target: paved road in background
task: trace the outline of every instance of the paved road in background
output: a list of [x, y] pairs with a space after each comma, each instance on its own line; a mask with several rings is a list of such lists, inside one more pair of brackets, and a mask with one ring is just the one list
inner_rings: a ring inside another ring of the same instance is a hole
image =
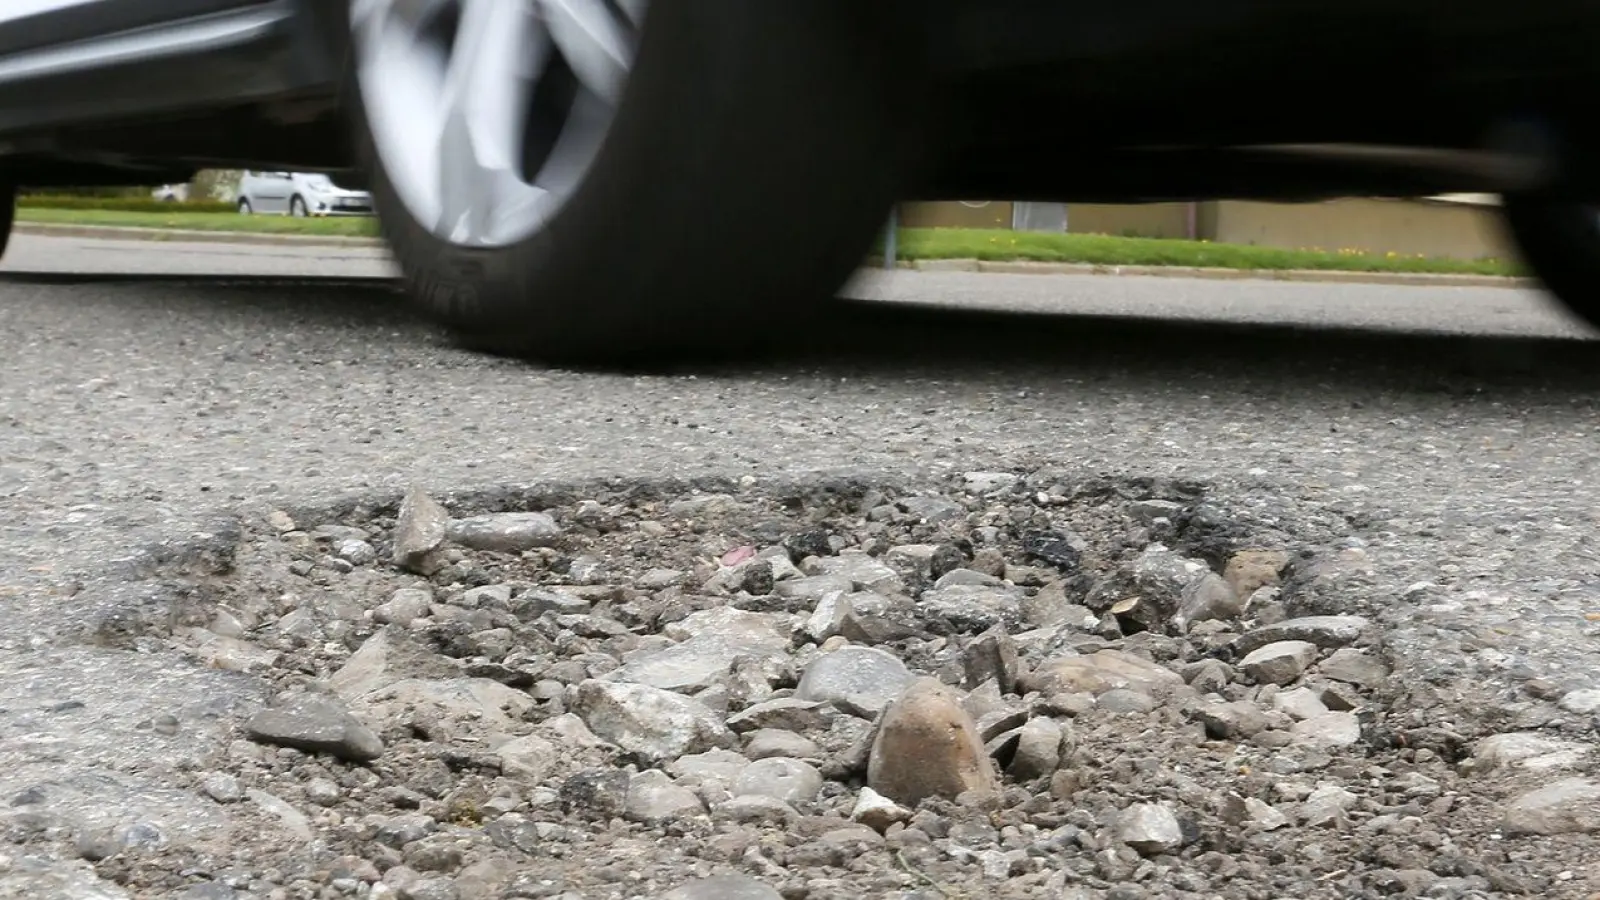
[[[1251, 322], [1459, 333], [1567, 336], [1588, 332], [1529, 290], [1479, 287], [1404, 288], [1382, 285], [1350, 285], [1257, 281], [1221, 281], [1141, 277], [908, 272], [885, 273], [872, 269], [849, 292], [858, 296], [981, 309], [1186, 320]], [[0, 271], [206, 275], [242, 274], [285, 277], [390, 276], [396, 272], [386, 252], [377, 248], [157, 242], [21, 236], [16, 237]]]
[[[850, 466], [906, 473], [1074, 463], [1112, 473], [1178, 473], [1214, 479], [1222, 488], [1381, 505], [1389, 533], [1372, 538], [1368, 552], [1395, 589], [1421, 580], [1484, 621], [1534, 611], [1497, 652], [1530, 670], [1589, 680], [1600, 670], [1579, 610], [1596, 608], [1600, 563], [1587, 542], [1600, 501], [1599, 347], [1528, 291], [1132, 278], [905, 273], [865, 279], [855, 293], [908, 302], [853, 308], [826, 323], [797, 319], [778, 359], [671, 374], [630, 375], [554, 372], [458, 351], [403, 312], [383, 280], [316, 283], [309, 277], [383, 277], [389, 265], [378, 251], [94, 241], [21, 236], [0, 271], [0, 599], [0, 649], [29, 646], [71, 605], [61, 585], [157, 535], [183, 535], [213, 512], [256, 501], [299, 501], [420, 482], [438, 491], [553, 478], [710, 473], [773, 477]], [[140, 740], [137, 722], [196, 686], [169, 666], [156, 678], [138, 660], [62, 650], [61, 692], [99, 691], [95, 745]], [[6, 696], [17, 687], [0, 652], [0, 708], [30, 708], [38, 699]], [[110, 272], [184, 277], [76, 279], [58, 274]], [[70, 767], [76, 751], [69, 740], [54, 752]]]

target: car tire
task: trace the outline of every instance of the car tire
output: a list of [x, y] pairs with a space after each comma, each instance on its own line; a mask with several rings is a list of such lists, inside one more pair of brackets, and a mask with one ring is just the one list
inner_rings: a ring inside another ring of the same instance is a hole
[[17, 191], [14, 185], [0, 185], [0, 259], [4, 256], [15, 225]]
[[298, 196], [291, 197], [290, 210], [291, 217], [309, 217], [309, 212], [307, 206], [304, 200]]
[[237, 206], [239, 214], [244, 215], [250, 215], [254, 212], [251, 203], [246, 199], [241, 198], [238, 202]]
[[1600, 329], [1600, 209], [1568, 198], [1539, 195], [1509, 195], [1502, 198], [1503, 221], [1510, 240], [1526, 265], [1554, 298], [1566, 309], [1592, 326]]
[[904, 27], [882, 11], [888, 4], [755, 2], [751, 0], [653, 0], [638, 32], [637, 54], [609, 128], [582, 177], [554, 213], [525, 236], [500, 246], [472, 246], [443, 237], [406, 206], [372, 127], [371, 98], [363, 94], [359, 37], [351, 71], [352, 125], [381, 224], [421, 310], [475, 349], [573, 365], [645, 364], [731, 350], [748, 351], [842, 285], [862, 262], [905, 181], [909, 161], [918, 151], [915, 61], [902, 52]]

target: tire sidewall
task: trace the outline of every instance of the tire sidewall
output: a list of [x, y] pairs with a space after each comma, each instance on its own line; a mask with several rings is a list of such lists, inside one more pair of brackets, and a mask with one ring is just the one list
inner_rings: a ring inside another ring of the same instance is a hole
[[[767, 234], [772, 253], [784, 253], [786, 239], [800, 242], [820, 200], [806, 171], [843, 171], [875, 164], [893, 170], [893, 149], [882, 136], [866, 136], [862, 146], [818, 136], [810, 121], [860, 119], [870, 131], [890, 132], [896, 94], [885, 59], [873, 59], [874, 41], [858, 37], [855, 52], [832, 53], [833, 60], [813, 58], [805, 41], [785, 41], [787, 17], [822, 33], [859, 17], [851, 3], [772, 5], [744, 0], [655, 0], [648, 11], [629, 84], [608, 133], [581, 184], [544, 226], [520, 241], [494, 249], [449, 245], [418, 223], [398, 196], [373, 142], [353, 65], [346, 71], [348, 106], [359, 160], [368, 173], [379, 221], [415, 297], [427, 311], [468, 337], [494, 344], [507, 332], [541, 332], [569, 347], [589, 346], [598, 341], [656, 343], [666, 335], [716, 330], [722, 317], [750, 313], [750, 294], [766, 297], [814, 292], [806, 278], [830, 292], [860, 259], [901, 185], [883, 177], [839, 203], [858, 211], [829, 224], [839, 232], [828, 252], [843, 263], [814, 259], [806, 269], [780, 272], [745, 261], [744, 290], [711, 297], [704, 268], [728, 265], [721, 239], [732, 237], [760, 252]], [[831, 62], [871, 71], [859, 93], [806, 100], [808, 73]], [[730, 163], [774, 158], [771, 164], [794, 174], [768, 191], [741, 191], [726, 173]], [[770, 107], [795, 96], [794, 132], [735, 125], [754, 117], [783, 115]]]

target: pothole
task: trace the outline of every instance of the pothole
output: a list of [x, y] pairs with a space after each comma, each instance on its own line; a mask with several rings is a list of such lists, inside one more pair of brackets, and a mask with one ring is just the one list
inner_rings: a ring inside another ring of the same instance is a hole
[[411, 493], [401, 506], [272, 513], [179, 606], [164, 642], [200, 664], [267, 680], [273, 703], [236, 723], [236, 739], [188, 785], [258, 828], [243, 840], [165, 842], [137, 822], [77, 837], [78, 853], [139, 896], [484, 898], [1193, 897], [1484, 897], [1544, 890], [1586, 897], [1592, 872], [1571, 869], [1600, 820], [1588, 745], [1529, 732], [1482, 740], [1403, 702], [1376, 623], [1331, 600], [1328, 560], [1342, 552], [1232, 520], [1202, 485], [1092, 479], [1068, 483], [995, 471], [915, 488], [856, 482], [771, 493], [753, 485], [679, 495], [632, 485], [485, 509]]

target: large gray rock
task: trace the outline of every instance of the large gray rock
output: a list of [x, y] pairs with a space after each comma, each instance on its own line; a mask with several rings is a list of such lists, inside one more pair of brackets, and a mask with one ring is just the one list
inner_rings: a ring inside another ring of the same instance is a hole
[[1240, 615], [1244, 608], [1246, 595], [1241, 596], [1220, 576], [1207, 570], [1185, 586], [1180, 593], [1178, 610], [1174, 618], [1174, 624], [1181, 629], [1202, 621], [1232, 619]]
[[893, 593], [903, 591], [904, 585], [899, 574], [894, 568], [861, 551], [847, 551], [833, 557], [815, 557], [805, 560], [801, 570], [808, 576], [836, 576], [850, 581], [856, 591], [883, 591]]
[[1299, 640], [1285, 640], [1264, 645], [1250, 652], [1239, 663], [1239, 668], [1260, 684], [1272, 684], [1285, 685], [1297, 680], [1315, 662], [1317, 655], [1317, 646], [1311, 642]]
[[1118, 823], [1118, 836], [1121, 841], [1143, 855], [1150, 856], [1174, 852], [1183, 845], [1183, 834], [1181, 826], [1173, 811], [1163, 804], [1153, 803], [1145, 803], [1132, 806], [1123, 813]]
[[897, 656], [875, 648], [856, 646], [847, 646], [815, 658], [806, 668], [795, 692], [796, 699], [839, 704], [874, 715], [881, 711], [902, 694], [914, 679], [914, 675]]
[[799, 759], [772, 757], [755, 761], [744, 767], [733, 785], [731, 793], [737, 796], [767, 796], [792, 804], [808, 802], [816, 798], [823, 784], [823, 778], [815, 767]]
[[635, 822], [655, 824], [702, 814], [706, 811], [698, 796], [692, 791], [673, 782], [667, 774], [658, 769], [649, 769], [635, 775], [630, 779], [625, 806], [625, 817]]
[[1382, 685], [1389, 677], [1388, 667], [1379, 659], [1364, 651], [1348, 647], [1337, 650], [1317, 665], [1318, 673], [1329, 679], [1370, 689], [1374, 689]]
[[669, 761], [688, 754], [735, 746], [737, 740], [718, 715], [703, 703], [676, 693], [647, 686], [588, 679], [578, 685], [574, 710], [596, 735], [653, 764]]
[[1511, 767], [1533, 770], [1551, 770], [1574, 767], [1584, 760], [1593, 749], [1593, 745], [1556, 738], [1531, 732], [1512, 732], [1488, 736], [1480, 740], [1474, 748], [1471, 761], [1471, 769], [1482, 772], [1504, 767]]
[[1290, 732], [1295, 743], [1326, 750], [1352, 746], [1358, 743], [1361, 737], [1361, 724], [1355, 713], [1339, 711], [1319, 714], [1295, 723]]
[[348, 701], [408, 678], [449, 678], [460, 675], [460, 667], [447, 658], [433, 652], [415, 641], [404, 627], [391, 624], [369, 637], [330, 678], [329, 683], [335, 694]]
[[1205, 563], [1191, 559], [1160, 545], [1155, 545], [1139, 554], [1124, 573], [1118, 572], [1098, 582], [1089, 594], [1088, 605], [1097, 610], [1103, 610], [1121, 602], [1128, 604], [1125, 614], [1152, 629], [1161, 629], [1179, 610], [1185, 593], [1192, 585], [1211, 573]]
[[534, 700], [526, 693], [485, 678], [458, 678], [441, 680], [412, 678], [403, 680], [365, 693], [352, 702], [352, 710], [372, 721], [406, 725], [435, 741], [504, 739], [527, 729], [524, 716], [534, 708]]
[[499, 760], [502, 774], [536, 784], [543, 781], [555, 770], [559, 757], [558, 751], [553, 743], [537, 735], [527, 735], [501, 745], [494, 751]]
[[539, 512], [514, 512], [483, 515], [451, 520], [448, 526], [447, 538], [452, 542], [476, 550], [509, 553], [518, 553], [526, 550], [553, 545], [562, 532], [550, 515]]
[[1587, 778], [1573, 777], [1560, 780], [1518, 796], [1507, 806], [1503, 818], [1503, 826], [1508, 835], [1551, 835], [1600, 832], [1600, 784]]
[[667, 635], [681, 641], [673, 646], [629, 654], [622, 666], [606, 675], [607, 680], [636, 683], [671, 691], [697, 691], [721, 682], [738, 656], [766, 657], [788, 649], [789, 639], [768, 616], [724, 607], [694, 613], [667, 629]]
[[967, 791], [997, 792], [999, 783], [974, 721], [961, 705], [959, 695], [935, 679], [925, 678], [913, 682], [901, 697], [886, 710], [871, 748], [868, 769], [868, 785], [877, 793], [910, 807], [931, 796], [953, 798]]
[[253, 740], [318, 753], [326, 753], [347, 761], [364, 762], [378, 759], [385, 749], [379, 737], [353, 716], [336, 699], [315, 695], [300, 695], [290, 699], [280, 706], [261, 710], [248, 723], [248, 732]]
[[1002, 586], [963, 584], [954, 584], [925, 591], [918, 600], [918, 608], [923, 617], [930, 620], [943, 620], [958, 632], [976, 633], [999, 627], [1009, 631], [1017, 629], [1023, 621], [1022, 609], [1023, 597], [1019, 590]]
[[1016, 749], [1009, 768], [1010, 774], [1017, 780], [1023, 782], [1050, 775], [1056, 771], [1060, 763], [1066, 736], [1063, 727], [1053, 719], [1041, 716], [1029, 720], [1019, 731]]
[[1306, 641], [1326, 650], [1355, 643], [1370, 626], [1370, 621], [1364, 617], [1348, 615], [1332, 615], [1294, 618], [1253, 629], [1234, 640], [1232, 646], [1235, 653], [1247, 654], [1258, 648], [1280, 641]]
[[739, 875], [719, 875], [686, 883], [662, 895], [659, 900], [783, 900], [783, 896], [774, 888], [749, 876]]

